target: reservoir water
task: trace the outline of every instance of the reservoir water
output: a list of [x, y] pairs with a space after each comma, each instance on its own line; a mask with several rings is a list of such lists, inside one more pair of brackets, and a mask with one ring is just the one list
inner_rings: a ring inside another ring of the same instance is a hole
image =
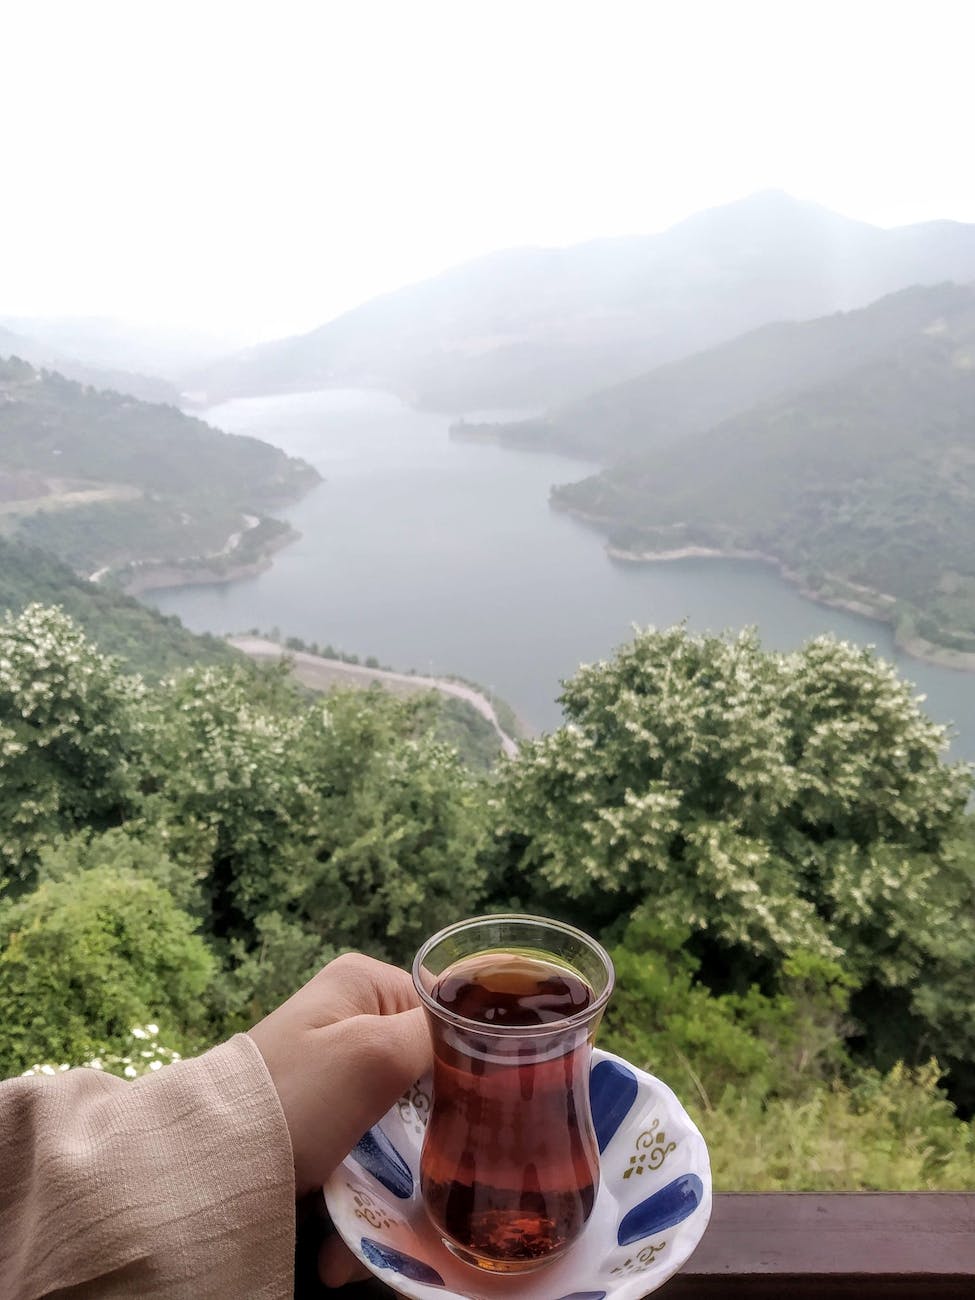
[[549, 486], [590, 474], [595, 467], [585, 461], [448, 439], [448, 417], [413, 411], [391, 396], [374, 392], [332, 390], [231, 401], [201, 414], [218, 428], [259, 437], [315, 464], [325, 480], [299, 503], [278, 513], [300, 530], [301, 539], [278, 553], [266, 573], [226, 585], [186, 587], [146, 594], [164, 612], [177, 614], [193, 630], [220, 633], [273, 629], [422, 673], [456, 673], [498, 691], [533, 730], [551, 730], [560, 723], [559, 683], [581, 663], [605, 658], [631, 634], [632, 625], [665, 627], [684, 619], [695, 630], [721, 631], [754, 624], [768, 648], [789, 649], [824, 631], [877, 648], [926, 696], [925, 709], [936, 720], [955, 725], [951, 755], [975, 761], [975, 675], [935, 667], [899, 654], [885, 625], [807, 601], [760, 562], [689, 560], [643, 566], [614, 564], [607, 556], [600, 535], [548, 506]]

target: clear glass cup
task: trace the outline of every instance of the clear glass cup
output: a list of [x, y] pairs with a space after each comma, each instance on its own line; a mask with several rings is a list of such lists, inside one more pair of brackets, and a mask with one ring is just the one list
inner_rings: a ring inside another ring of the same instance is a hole
[[614, 970], [606, 950], [578, 929], [555, 921], [523, 915], [495, 915], [459, 922], [428, 939], [415, 958], [412, 977], [428, 1017], [434, 1045], [433, 1098], [421, 1158], [421, 1191], [428, 1214], [448, 1248], [466, 1262], [498, 1273], [520, 1273], [557, 1259], [578, 1236], [592, 1211], [599, 1180], [598, 1152], [590, 1108], [588, 1083], [593, 1036], [613, 988]]

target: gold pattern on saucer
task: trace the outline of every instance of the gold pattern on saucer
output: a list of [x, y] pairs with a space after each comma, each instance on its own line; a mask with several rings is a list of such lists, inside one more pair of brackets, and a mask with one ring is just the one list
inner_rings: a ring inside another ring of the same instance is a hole
[[624, 1180], [629, 1179], [632, 1174], [641, 1175], [645, 1169], [655, 1170], [660, 1168], [669, 1154], [676, 1149], [677, 1143], [673, 1141], [667, 1142], [665, 1131], [659, 1128], [660, 1122], [659, 1118], [654, 1118], [652, 1124], [638, 1136], [635, 1143], [636, 1153], [629, 1158], [628, 1167], [621, 1173]]
[[613, 1275], [619, 1275], [642, 1272], [652, 1265], [655, 1258], [666, 1246], [666, 1241], [662, 1241], [658, 1244], [650, 1244], [646, 1246], [634, 1257], [628, 1257], [621, 1266], [614, 1267], [611, 1271]]
[[377, 1229], [385, 1229], [399, 1225], [400, 1221], [391, 1215], [366, 1192], [362, 1189], [347, 1182], [346, 1186], [351, 1194], [356, 1207], [355, 1216]]

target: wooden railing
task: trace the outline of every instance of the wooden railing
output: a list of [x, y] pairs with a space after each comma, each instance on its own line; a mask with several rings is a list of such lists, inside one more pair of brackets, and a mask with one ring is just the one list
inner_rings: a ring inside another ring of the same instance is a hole
[[[834, 1297], [871, 1300], [975, 1300], [975, 1193], [795, 1193], [749, 1194], [716, 1193], [711, 1223], [697, 1250], [680, 1273], [653, 1294], [667, 1300], [829, 1300]], [[302, 1300], [332, 1296], [339, 1300], [387, 1300], [394, 1293], [377, 1281], [352, 1285], [338, 1292], [325, 1290], [314, 1283], [312, 1261], [317, 1249], [313, 1222], [300, 1232], [298, 1296]], [[512, 1287], [512, 1300], [518, 1300], [517, 1286]]]
[[683, 1270], [657, 1293], [668, 1300], [792, 1300], [854, 1296], [858, 1300], [939, 1300], [943, 1297], [975, 1299], [975, 1194], [960, 1193], [736, 1194], [716, 1194], [711, 1222], [700, 1245]]

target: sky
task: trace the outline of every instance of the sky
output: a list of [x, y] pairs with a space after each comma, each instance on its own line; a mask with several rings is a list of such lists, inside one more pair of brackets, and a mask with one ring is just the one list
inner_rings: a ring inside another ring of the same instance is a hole
[[32, 0], [5, 6], [0, 64], [0, 315], [105, 315], [212, 330], [234, 344], [304, 331], [373, 296], [492, 250], [513, 245], [563, 245], [596, 237], [659, 231], [692, 212], [773, 187], [882, 226], [943, 217], [975, 222], [975, 178], [971, 166], [973, 0], [774, 0], [260, 0]]

